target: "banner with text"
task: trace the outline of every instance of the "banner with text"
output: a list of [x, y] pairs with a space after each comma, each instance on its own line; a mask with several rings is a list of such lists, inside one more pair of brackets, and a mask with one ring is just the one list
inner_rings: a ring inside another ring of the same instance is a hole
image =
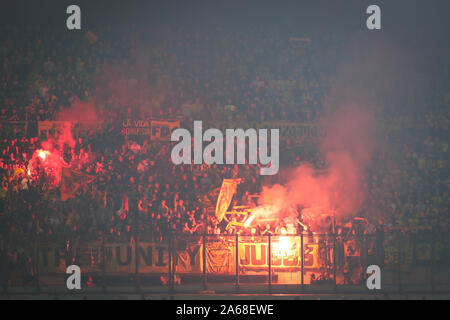
[[159, 120], [137, 119], [127, 119], [122, 121], [122, 134], [126, 136], [150, 136], [150, 140], [170, 141], [171, 134], [173, 130], [180, 127], [180, 120]]
[[[145, 274], [167, 274], [169, 270], [169, 247], [168, 243], [139, 242], [138, 246], [122, 243], [105, 243], [103, 249], [100, 243], [94, 242], [82, 244], [76, 248], [68, 251], [64, 245], [42, 244], [38, 250], [39, 254], [39, 274], [58, 274], [65, 273], [67, 264], [78, 264], [83, 272], [102, 272], [103, 262], [106, 275], [118, 275]], [[214, 239], [208, 239], [205, 251], [207, 274], [233, 274], [236, 269], [236, 249], [234, 237], [219, 237]], [[275, 236], [272, 242], [272, 268], [276, 271], [301, 271], [301, 246], [299, 237], [281, 237], [278, 241]], [[239, 243], [239, 266], [243, 273], [268, 270], [268, 245], [266, 237], [257, 237], [253, 240], [246, 236]], [[174, 261], [176, 273], [203, 274], [203, 244], [199, 241], [186, 241], [180, 248], [179, 244], [174, 251]], [[322, 266], [319, 257], [319, 247], [317, 243], [304, 243], [304, 269], [309, 271], [318, 269]]]

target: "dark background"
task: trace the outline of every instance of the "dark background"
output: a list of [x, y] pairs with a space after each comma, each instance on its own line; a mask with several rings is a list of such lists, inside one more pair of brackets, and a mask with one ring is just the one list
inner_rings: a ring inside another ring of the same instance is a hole
[[[27, 25], [43, 32], [49, 28], [66, 28], [66, 8], [71, 4], [77, 4], [81, 7], [82, 32], [99, 24], [122, 25], [126, 27], [134, 24], [147, 27], [182, 27], [187, 29], [206, 28], [218, 26], [235, 29], [239, 33], [239, 28], [251, 25], [280, 28], [291, 35], [302, 36], [304, 29], [306, 34], [332, 31], [336, 34], [343, 32], [359, 31], [373, 37], [388, 37], [429, 54], [435, 55], [440, 50], [439, 57], [448, 56], [449, 41], [441, 41], [448, 37], [450, 29], [448, 17], [450, 13], [450, 1], [438, 0], [379, 1], [359, 0], [333, 1], [329, 0], [301, 1], [269, 1], [265, 0], [229, 1], [197, 0], [182, 1], [168, 0], [161, 1], [127, 0], [90, 0], [86, 1], [50, 0], [9, 0], [1, 2], [0, 15], [0, 26]], [[365, 24], [367, 18], [366, 9], [371, 4], [380, 5], [382, 31], [368, 31]]]
[[320, 29], [340, 29], [365, 27], [366, 8], [372, 4], [380, 5], [382, 12], [382, 28], [386, 31], [400, 31], [412, 34], [417, 31], [426, 30], [444, 35], [449, 31], [447, 18], [449, 14], [450, 2], [443, 0], [376, 1], [360, 0], [333, 1], [329, 0], [291, 1], [260, 0], [234, 1], [192, 0], [182, 1], [166, 0], [162, 1], [124, 0], [90, 0], [86, 1], [50, 0], [9, 0], [1, 2], [1, 24], [28, 24], [40, 27], [65, 27], [66, 9], [71, 3], [81, 6], [83, 26], [88, 27], [98, 23], [123, 24], [140, 24], [203, 27], [214, 25], [228, 26], [251, 25], [275, 25], [288, 28], [309, 27]]

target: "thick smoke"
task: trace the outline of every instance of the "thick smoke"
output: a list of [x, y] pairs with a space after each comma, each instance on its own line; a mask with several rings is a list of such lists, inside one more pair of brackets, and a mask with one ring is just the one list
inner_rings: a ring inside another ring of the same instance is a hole
[[41, 149], [35, 150], [28, 164], [28, 174], [34, 176], [43, 172], [48, 179], [49, 185], [54, 186], [58, 186], [61, 181], [62, 167], [68, 167], [79, 170], [84, 166], [92, 162], [94, 158], [94, 155], [90, 149], [79, 148], [78, 152], [74, 152], [78, 142], [74, 137], [72, 132], [73, 126], [73, 122], [66, 122], [60, 132], [50, 137], [45, 141], [41, 141]]
[[41, 149], [35, 151], [30, 162], [28, 171], [33, 175], [43, 171], [51, 180], [51, 185], [59, 185], [61, 178], [62, 167], [69, 167], [80, 170], [93, 159], [93, 152], [79, 148], [78, 154], [74, 152], [78, 140], [74, 135], [74, 128], [81, 127], [92, 132], [101, 128], [101, 123], [105, 120], [111, 118], [115, 119], [130, 118], [137, 119], [153, 115], [164, 106], [167, 92], [173, 92], [171, 82], [163, 76], [153, 83], [149, 80], [149, 72], [153, 64], [151, 50], [144, 47], [137, 49], [132, 47], [127, 58], [120, 63], [115, 59], [107, 59], [100, 67], [96, 75], [91, 76], [89, 92], [89, 97], [82, 99], [75, 95], [71, 97], [68, 106], [62, 106], [55, 116], [55, 120], [66, 122], [62, 130], [41, 143]]
[[397, 46], [380, 41], [369, 44], [362, 42], [359, 46], [342, 50], [345, 55], [337, 71], [328, 95], [325, 99], [323, 112], [318, 124], [327, 133], [319, 142], [321, 154], [326, 163], [325, 168], [318, 169], [306, 161], [289, 173], [289, 180], [280, 184], [263, 187], [259, 204], [266, 204], [258, 208], [254, 213], [260, 218], [280, 218], [292, 221], [297, 218], [297, 209], [310, 208], [302, 212], [302, 217], [313, 225], [326, 216], [335, 213], [336, 217], [349, 217], [359, 215], [367, 196], [367, 183], [365, 179], [372, 161], [381, 147], [385, 152], [389, 146], [379, 143], [384, 129], [379, 118], [382, 110], [386, 115], [386, 108], [390, 108], [389, 113], [395, 115], [400, 106], [409, 106], [412, 96], [419, 104], [424, 86], [423, 79], [417, 71], [415, 61], [407, 50], [402, 50]]
[[256, 214], [267, 216], [276, 212], [277, 217], [288, 218], [295, 218], [297, 214], [295, 210], [298, 207], [316, 209], [315, 213], [331, 213], [335, 211], [336, 215], [343, 216], [355, 214], [360, 210], [365, 198], [364, 177], [366, 169], [370, 162], [374, 144], [373, 138], [374, 118], [370, 112], [350, 104], [338, 108], [323, 118], [320, 125], [325, 127], [327, 134], [320, 143], [320, 148], [326, 163], [326, 168], [320, 170], [305, 162], [295, 169], [290, 175], [291, 179], [284, 185], [267, 186], [263, 188], [261, 202], [270, 205], [266, 210], [257, 210]]

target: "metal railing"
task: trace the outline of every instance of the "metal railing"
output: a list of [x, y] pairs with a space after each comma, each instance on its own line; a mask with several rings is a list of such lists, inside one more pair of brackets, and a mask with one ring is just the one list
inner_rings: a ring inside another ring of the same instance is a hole
[[26, 247], [14, 252], [18, 244], [5, 242], [2, 246], [2, 282], [3, 290], [16, 286], [34, 287], [38, 291], [44, 288], [65, 287], [66, 267], [72, 264], [80, 265], [83, 287], [96, 287], [101, 289], [131, 287], [133, 291], [144, 292], [150, 289], [162, 292], [178, 292], [192, 288], [217, 290], [226, 286], [239, 290], [302, 292], [314, 291], [366, 290], [367, 267], [374, 264], [380, 266], [381, 272], [382, 290], [396, 292], [412, 290], [432, 292], [449, 290], [450, 284], [449, 244], [447, 237], [431, 233], [401, 234], [386, 234], [383, 239], [374, 235], [309, 234], [305, 233], [297, 235], [200, 235], [170, 234], [157, 243], [142, 236], [129, 241], [109, 239], [86, 241], [45, 241], [37, 238]]

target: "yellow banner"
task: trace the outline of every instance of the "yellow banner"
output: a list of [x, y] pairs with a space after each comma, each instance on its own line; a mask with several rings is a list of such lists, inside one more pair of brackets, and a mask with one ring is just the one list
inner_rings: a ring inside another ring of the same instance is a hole
[[133, 135], [150, 135], [150, 130], [151, 126], [150, 124], [150, 120], [135, 120], [127, 119], [122, 122], [122, 134], [126, 136]]
[[93, 242], [89, 243], [83, 244], [76, 248], [67, 251], [67, 247], [50, 244], [42, 244], [38, 250], [38, 266], [40, 274], [46, 274], [65, 273], [66, 271], [67, 263], [71, 264], [74, 257], [75, 257], [76, 263], [81, 268], [82, 272], [101, 272], [101, 244]]
[[[275, 269], [291, 269], [299, 271], [301, 270], [301, 245], [299, 237], [283, 237], [279, 236], [277, 240], [275, 236], [271, 243], [272, 259], [271, 266]], [[267, 242], [249, 242], [245, 243], [239, 242], [239, 262], [241, 267], [248, 270], [267, 270], [268, 266], [268, 257], [269, 255]], [[318, 249], [318, 244], [312, 243], [305, 244], [304, 245], [304, 261], [303, 266], [305, 270], [317, 269], [320, 268]]]
[[[169, 270], [169, 247], [167, 243], [139, 242], [138, 246], [121, 243], [105, 243], [104, 248], [98, 243], [92, 243], [84, 244], [68, 253], [64, 246], [49, 245], [42, 245], [39, 249], [39, 274], [60, 274], [66, 272], [66, 263], [78, 264], [83, 272], [102, 272], [102, 249], [105, 253], [105, 274], [114, 275], [138, 274], [167, 274]], [[208, 274], [234, 274], [236, 267], [236, 256], [234, 239], [230, 241], [219, 238], [215, 240], [209, 239], [206, 245], [206, 270]], [[301, 271], [301, 246], [299, 237], [272, 237], [272, 269], [280, 271]], [[239, 266], [243, 273], [250, 271], [261, 271], [268, 270], [268, 248], [267, 237], [260, 241], [247, 237], [239, 241]], [[182, 248], [175, 250], [174, 261], [176, 273], [183, 274], [203, 274], [203, 244], [196, 242], [188, 243]], [[321, 267], [319, 259], [319, 249], [317, 243], [304, 243], [304, 270], [313, 270]], [[71, 259], [76, 256], [75, 262]], [[136, 261], [139, 265], [136, 270]]]
[[96, 132], [102, 130], [102, 122], [96, 121], [75, 122], [65, 121], [38, 121], [38, 134], [40, 138], [45, 139], [56, 134], [60, 134], [69, 129], [75, 136], [86, 135], [89, 131]]
[[186, 248], [182, 250], [176, 250], [175, 265], [176, 265], [175, 269], [176, 273], [203, 273], [203, 246], [199, 244], [187, 244]]
[[206, 265], [208, 274], [230, 274], [235, 272], [235, 265], [234, 263], [235, 259], [234, 248], [233, 244], [227, 243], [220, 241], [216, 241], [212, 242], [208, 242], [206, 245], [206, 258], [207, 262]]

